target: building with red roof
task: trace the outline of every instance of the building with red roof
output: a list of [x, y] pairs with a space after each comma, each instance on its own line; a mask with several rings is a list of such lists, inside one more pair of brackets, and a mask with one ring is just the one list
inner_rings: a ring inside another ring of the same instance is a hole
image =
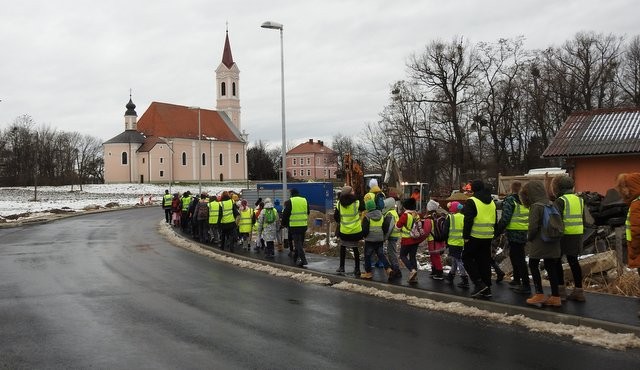
[[325, 180], [336, 179], [336, 174], [338, 169], [337, 158], [337, 153], [330, 148], [324, 145], [323, 141], [319, 140], [315, 141], [310, 138], [308, 141], [295, 147], [286, 153], [287, 167], [288, 175], [295, 179], [306, 180]]
[[125, 119], [125, 131], [103, 143], [104, 155], [104, 175], [105, 183], [133, 183], [206, 182], [233, 180], [246, 180], [247, 176], [246, 154], [248, 142], [246, 134], [241, 130], [239, 88], [239, 69], [233, 59], [227, 30], [222, 60], [216, 71], [216, 88], [217, 92], [216, 109], [206, 109], [153, 101], [139, 120], [131, 97], [126, 106]]

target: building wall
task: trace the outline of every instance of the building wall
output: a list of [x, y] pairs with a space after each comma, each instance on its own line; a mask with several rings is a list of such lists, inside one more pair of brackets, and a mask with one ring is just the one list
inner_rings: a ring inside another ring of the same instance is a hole
[[307, 153], [305, 154], [291, 154], [287, 155], [287, 171], [293, 178], [307, 180], [313, 180], [336, 179], [337, 166], [333, 157], [331, 154], [323, 153]]
[[607, 190], [615, 186], [615, 180], [618, 174], [632, 172], [640, 172], [640, 155], [630, 155], [626, 156], [597, 157], [585, 158], [576, 158], [567, 164], [574, 164], [573, 175], [576, 185], [576, 192], [595, 191], [604, 195]]
[[[113, 144], [104, 144], [104, 169], [105, 183], [117, 183], [138, 182], [138, 161], [135, 153], [140, 146], [140, 144], [117, 143]], [[122, 153], [127, 152], [127, 164], [122, 164]]]

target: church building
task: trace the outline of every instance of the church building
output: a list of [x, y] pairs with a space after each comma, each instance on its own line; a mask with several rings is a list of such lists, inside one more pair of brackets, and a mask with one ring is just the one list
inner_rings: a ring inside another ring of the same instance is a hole
[[217, 97], [215, 110], [153, 101], [139, 120], [131, 97], [127, 104], [124, 117], [125, 131], [103, 143], [104, 155], [104, 183], [168, 183], [172, 182], [207, 183], [222, 181], [243, 181], [247, 179], [246, 153], [248, 144], [247, 136], [241, 128], [239, 70], [233, 59], [227, 30], [221, 63], [216, 70], [216, 83]]

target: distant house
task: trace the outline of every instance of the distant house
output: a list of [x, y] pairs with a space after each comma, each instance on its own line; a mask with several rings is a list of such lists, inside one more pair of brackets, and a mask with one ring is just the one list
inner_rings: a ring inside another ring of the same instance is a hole
[[596, 110], [571, 114], [557, 133], [553, 140], [541, 155], [545, 158], [561, 158], [565, 159], [567, 171], [574, 178], [576, 185], [576, 191], [596, 191], [601, 194], [605, 194], [607, 190], [614, 187], [617, 174], [631, 172], [640, 172], [640, 109], [635, 108]]
[[337, 153], [330, 148], [324, 145], [323, 141], [319, 140], [315, 142], [310, 138], [308, 141], [295, 147], [286, 153], [287, 169], [288, 175], [295, 179], [308, 180], [327, 180], [336, 179], [336, 173], [338, 169], [337, 160]]
[[227, 31], [223, 53], [222, 61], [216, 70], [216, 89], [217, 93], [216, 110], [192, 107], [160, 102], [152, 102], [139, 121], [131, 98], [126, 106], [125, 119], [125, 131], [103, 143], [104, 155], [104, 175], [105, 183], [135, 183], [204, 182], [235, 180], [245, 180], [247, 176], [246, 154], [247, 148], [246, 136], [241, 132], [239, 90], [239, 69], [233, 60]]

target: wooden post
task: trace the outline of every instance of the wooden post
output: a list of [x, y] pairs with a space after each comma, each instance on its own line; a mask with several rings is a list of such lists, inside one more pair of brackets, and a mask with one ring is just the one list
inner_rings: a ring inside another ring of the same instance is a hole
[[623, 249], [623, 245], [622, 241], [625, 236], [625, 227], [617, 227], [614, 229], [615, 241], [616, 257], [617, 267], [616, 269], [618, 276], [622, 276], [624, 270]]

